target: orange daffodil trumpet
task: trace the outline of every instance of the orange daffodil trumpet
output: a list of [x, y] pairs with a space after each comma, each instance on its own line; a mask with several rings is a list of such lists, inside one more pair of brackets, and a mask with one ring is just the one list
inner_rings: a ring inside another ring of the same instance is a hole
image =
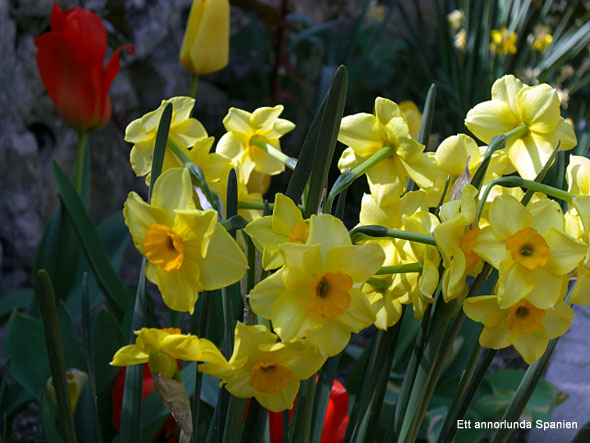
[[380, 268], [385, 255], [377, 244], [352, 245], [347, 229], [340, 220], [330, 215], [325, 214], [311, 216], [307, 244], [283, 243], [279, 246], [285, 265], [275, 273], [255, 286], [249, 295], [250, 304], [254, 312], [264, 318], [271, 319], [275, 331], [283, 342], [292, 342], [305, 338], [319, 349], [322, 355], [326, 357], [335, 355], [342, 351], [350, 339], [351, 332], [358, 332], [375, 322], [375, 316], [367, 299], [359, 287]]
[[279, 249], [279, 245], [283, 243], [290, 242], [304, 244], [308, 241], [309, 227], [309, 221], [303, 219], [300, 209], [294, 204], [292, 200], [280, 193], [275, 195], [275, 204], [272, 216], [266, 216], [258, 219], [248, 224], [244, 230], [252, 239], [256, 247], [262, 254], [262, 267], [266, 270], [278, 268], [284, 264], [283, 258]]
[[164, 172], [157, 180], [152, 195], [151, 204], [147, 204], [134, 192], [129, 193], [123, 212], [135, 246], [148, 261], [145, 270], [146, 277], [158, 287], [167, 306], [174, 310], [193, 313], [199, 291], [217, 289], [234, 283], [241, 279], [247, 269], [247, 262], [241, 250], [235, 241], [217, 221], [217, 214], [214, 210], [202, 211], [195, 208], [191, 180], [187, 169], [173, 168]]
[[247, 398], [254, 397], [264, 407], [271, 411], [276, 412], [292, 408], [296, 396], [300, 385], [300, 381], [308, 378], [315, 374], [325, 362], [325, 358], [312, 346], [304, 340], [291, 343], [277, 342], [277, 336], [262, 325], [250, 326], [238, 323], [235, 329], [235, 343], [233, 353], [229, 361], [221, 364], [211, 361], [199, 366], [199, 371], [220, 378], [221, 382], [232, 395], [239, 398]]
[[533, 180], [548, 161], [553, 150], [559, 142], [559, 151], [573, 149], [577, 142], [573, 128], [560, 115], [560, 104], [557, 90], [546, 84], [528, 86], [512, 75], [506, 75], [493, 84], [491, 92], [491, 100], [480, 103], [467, 113], [465, 124], [474, 135], [488, 145], [494, 136], [505, 134], [522, 125], [523, 135], [507, 140], [505, 149], [512, 164], [522, 178]]

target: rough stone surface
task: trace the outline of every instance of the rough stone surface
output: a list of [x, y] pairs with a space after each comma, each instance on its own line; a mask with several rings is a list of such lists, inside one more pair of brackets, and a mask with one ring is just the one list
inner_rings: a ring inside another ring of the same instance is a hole
[[[588, 382], [590, 373], [590, 336], [588, 332], [590, 328], [590, 307], [584, 306], [574, 306], [574, 320], [570, 328], [565, 335], [561, 337], [550, 362], [545, 378], [563, 392], [569, 396], [568, 400], [556, 407], [550, 420], [557, 423], [565, 422], [576, 422], [579, 430], [590, 418], [590, 386]], [[528, 443], [547, 443], [572, 441], [577, 431], [573, 429], [549, 429], [545, 431], [533, 428], [529, 433], [527, 439]]]

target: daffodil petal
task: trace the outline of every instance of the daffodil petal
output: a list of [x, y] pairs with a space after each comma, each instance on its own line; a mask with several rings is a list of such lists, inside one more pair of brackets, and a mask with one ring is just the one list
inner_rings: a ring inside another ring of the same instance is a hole
[[508, 259], [501, 263], [499, 269], [498, 301], [499, 300], [501, 309], [507, 309], [528, 296], [534, 288], [535, 276], [535, 272], [526, 269], [518, 263]]
[[549, 309], [553, 307], [558, 300], [564, 297], [567, 290], [567, 276], [556, 276], [549, 273], [542, 269], [537, 269], [532, 271], [534, 276], [534, 288], [530, 294], [528, 294], [527, 299], [533, 305], [540, 309]]
[[545, 331], [543, 328], [540, 328], [534, 332], [526, 334], [520, 333], [515, 330], [512, 331], [510, 340], [514, 347], [526, 363], [529, 365], [543, 356], [549, 340]]
[[570, 306], [565, 301], [559, 301], [553, 309], [547, 310], [544, 317], [543, 316], [542, 325], [546, 332], [548, 338], [552, 339], [562, 335], [568, 330], [574, 317], [574, 312]]
[[283, 282], [283, 270], [281, 269], [258, 283], [251, 291], [249, 295], [250, 306], [256, 314], [264, 318], [270, 319], [272, 316], [272, 310], [275, 302], [285, 289]]
[[[518, 231], [532, 224], [533, 217], [527, 209], [517, 200], [513, 197], [508, 195], [496, 197], [492, 203], [490, 210], [490, 225], [496, 239], [500, 241], [504, 241]], [[479, 244], [479, 238], [482, 233], [481, 231], [475, 244]]]
[[465, 120], [465, 124], [470, 131], [479, 139], [488, 145], [494, 136], [504, 134], [516, 127], [519, 123], [513, 114], [509, 105], [503, 101], [497, 100], [489, 100], [481, 103], [477, 105], [468, 112]]
[[242, 251], [236, 242], [224, 228], [220, 224], [216, 224], [210, 242], [206, 257], [196, 259], [201, 270], [201, 275], [200, 279], [204, 290], [212, 290], [221, 288], [237, 282], [241, 279], [246, 271], [248, 264], [246, 259]]
[[141, 350], [136, 344], [128, 345], [121, 348], [116, 352], [110, 365], [115, 366], [127, 366], [137, 364], [145, 363], [149, 360], [149, 355]]
[[505, 323], [501, 323], [494, 326], [484, 326], [479, 338], [479, 342], [481, 346], [496, 350], [505, 348], [511, 345], [510, 338], [510, 330]]
[[340, 142], [352, 148], [357, 155], [364, 156], [371, 155], [383, 146], [385, 141], [385, 136], [384, 132], [381, 128], [378, 120], [374, 115], [365, 113], [360, 113], [353, 115], [344, 117], [341, 122], [338, 138]]
[[[364, 282], [379, 270], [385, 258], [385, 254], [380, 246], [374, 243], [366, 243], [361, 245], [357, 245], [334, 247], [327, 251], [326, 268], [329, 271], [340, 271], [350, 276], [354, 282]], [[350, 259], [354, 256], [354, 260]]]
[[531, 131], [542, 133], [548, 133], [555, 130], [560, 118], [560, 101], [556, 90], [546, 83], [522, 89], [516, 96], [516, 100], [521, 121], [528, 125]]
[[150, 226], [155, 224], [166, 225], [170, 222], [170, 216], [164, 209], [149, 205], [141, 199], [139, 195], [134, 192], [130, 192], [124, 206], [123, 213], [126, 224], [130, 231], [134, 245], [142, 255], [145, 254], [143, 245], [144, 241], [145, 233]]
[[473, 251], [478, 255], [491, 264], [494, 268], [498, 269], [501, 262], [507, 258], [509, 253], [506, 249], [505, 242], [496, 239], [491, 227], [487, 226], [478, 233], [474, 244]]
[[544, 269], [549, 272], [555, 275], [563, 275], [572, 271], [583, 258], [586, 254], [587, 250], [587, 245], [582, 242], [571, 237], [562, 231], [552, 228], [546, 232], [544, 237], [549, 247], [550, 251], [549, 261]]
[[291, 409], [300, 386], [299, 380], [291, 379], [287, 385], [283, 389], [278, 392], [273, 394], [254, 391], [254, 396], [259, 403], [265, 408], [273, 412], [278, 412]]
[[492, 327], [498, 325], [503, 320], [505, 316], [500, 310], [497, 295], [484, 296], [470, 297], [466, 299], [463, 304], [463, 309], [466, 315], [471, 319], [477, 322], [482, 322], [485, 326]]

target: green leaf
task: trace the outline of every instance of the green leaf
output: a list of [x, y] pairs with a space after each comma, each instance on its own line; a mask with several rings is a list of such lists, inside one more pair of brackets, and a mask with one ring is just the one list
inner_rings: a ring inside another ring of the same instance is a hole
[[[125, 249], [130, 239], [129, 231], [125, 223], [122, 211], [118, 211], [98, 227], [97, 231], [100, 238], [105, 247], [108, 257], [113, 269], [118, 270], [120, 266]], [[90, 309], [93, 310], [103, 303], [105, 298], [102, 290], [99, 285], [91, 266], [82, 251], [80, 251], [80, 263], [76, 280], [67, 299], [66, 305], [74, 321], [78, 321], [81, 317], [81, 311], [82, 277], [85, 272], [88, 276], [88, 284], [90, 296]]]
[[41, 269], [45, 269], [54, 283], [56, 292], [64, 297], [69, 291], [76, 277], [76, 270], [78, 266], [78, 242], [76, 238], [75, 232], [70, 221], [67, 216], [64, 204], [60, 201], [57, 205], [52, 216], [45, 227], [41, 241], [37, 251], [34, 269], [34, 276]]
[[46, 438], [49, 443], [61, 443], [63, 440], [57, 428], [57, 408], [54, 401], [46, 390], [41, 391], [41, 398], [40, 413]]
[[587, 422], [576, 434], [573, 440], [572, 439], [572, 443], [582, 443], [590, 441], [590, 422]]
[[18, 383], [30, 393], [33, 397], [38, 398], [39, 391], [45, 388], [46, 383], [51, 374], [50, 372], [47, 353], [45, 346], [41, 321], [25, 314], [14, 312], [9, 321], [6, 333], [5, 354], [7, 358], [12, 356], [11, 368], [11, 373]]
[[32, 289], [29, 289], [21, 291], [5, 296], [0, 297], [0, 325], [2, 325], [9, 317], [13, 310], [23, 309], [31, 305], [34, 299], [34, 293]]
[[129, 293], [110, 263], [105, 249], [81, 202], [72, 185], [59, 166], [54, 161], [54, 173], [58, 187], [60, 197], [72, 221], [80, 242], [93, 269], [99, 281], [112, 308], [121, 316], [129, 302]]
[[44, 270], [40, 270], [37, 274], [35, 280], [35, 292], [38, 298], [39, 307], [41, 313], [46, 346], [60, 419], [65, 436], [66, 442], [73, 443], [77, 442], [74, 423], [65, 371], [66, 369], [57, 311], [53, 289], [49, 275]]
[[321, 202], [323, 190], [327, 185], [328, 179], [328, 175], [335, 149], [339, 130], [343, 114], [346, 97], [348, 78], [345, 66], [340, 66], [336, 71], [332, 83], [325, 100], [325, 107], [321, 119], [314, 150], [314, 158], [310, 181], [309, 191], [305, 207], [305, 218], [309, 218], [311, 214], [316, 213]]
[[115, 367], [109, 365], [116, 351], [128, 343], [115, 318], [105, 307], [101, 307], [93, 316], [91, 331], [92, 349], [95, 366], [98, 413], [100, 419], [102, 434], [106, 441], [111, 441], [115, 435], [115, 431], [111, 423], [112, 411], [112, 392], [115, 379], [121, 368]]
[[[141, 365], [133, 365], [127, 369], [125, 376], [120, 437], [121, 441], [130, 442], [141, 442], [142, 390], [143, 369]], [[160, 119], [156, 136], [150, 178], [150, 187], [148, 193], [148, 203], [150, 202], [154, 186], [161, 172], [164, 155], [166, 151], [172, 113], [172, 106], [170, 102], [165, 108]], [[146, 307], [146, 293], [145, 289], [146, 279], [145, 274], [146, 258], [142, 262], [133, 312], [129, 343], [135, 343], [134, 331], [139, 330], [145, 325]]]

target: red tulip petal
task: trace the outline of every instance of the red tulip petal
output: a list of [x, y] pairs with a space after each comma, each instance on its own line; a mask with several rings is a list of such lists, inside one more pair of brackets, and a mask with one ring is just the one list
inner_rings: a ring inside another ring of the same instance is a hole
[[[35, 43], [39, 49], [37, 55], [37, 64], [43, 82], [50, 96], [67, 123], [78, 130], [84, 130], [99, 127], [106, 123], [110, 115], [105, 114], [107, 107], [105, 103], [109, 97], [99, 93], [104, 89], [103, 82], [102, 67], [96, 63], [84, 49], [59, 35], [48, 33], [35, 39]], [[110, 103], [107, 109], [110, 113]]]
[[52, 10], [50, 20], [50, 24], [52, 32], [58, 32], [62, 31], [65, 26], [64, 17], [63, 11], [59, 7], [55, 1]]
[[120, 68], [119, 54], [121, 50], [125, 50], [126, 55], [133, 55], [135, 52], [135, 47], [131, 44], [126, 44], [119, 47], [113, 54], [109, 60], [105, 69], [104, 79], [104, 83], [105, 87], [108, 91], [113, 80], [118, 73]]
[[83, 48], [101, 67], [106, 53], [106, 32], [102, 21], [98, 15], [83, 8], [75, 7], [66, 11], [64, 15], [65, 26], [61, 32], [63, 32], [63, 37]]

